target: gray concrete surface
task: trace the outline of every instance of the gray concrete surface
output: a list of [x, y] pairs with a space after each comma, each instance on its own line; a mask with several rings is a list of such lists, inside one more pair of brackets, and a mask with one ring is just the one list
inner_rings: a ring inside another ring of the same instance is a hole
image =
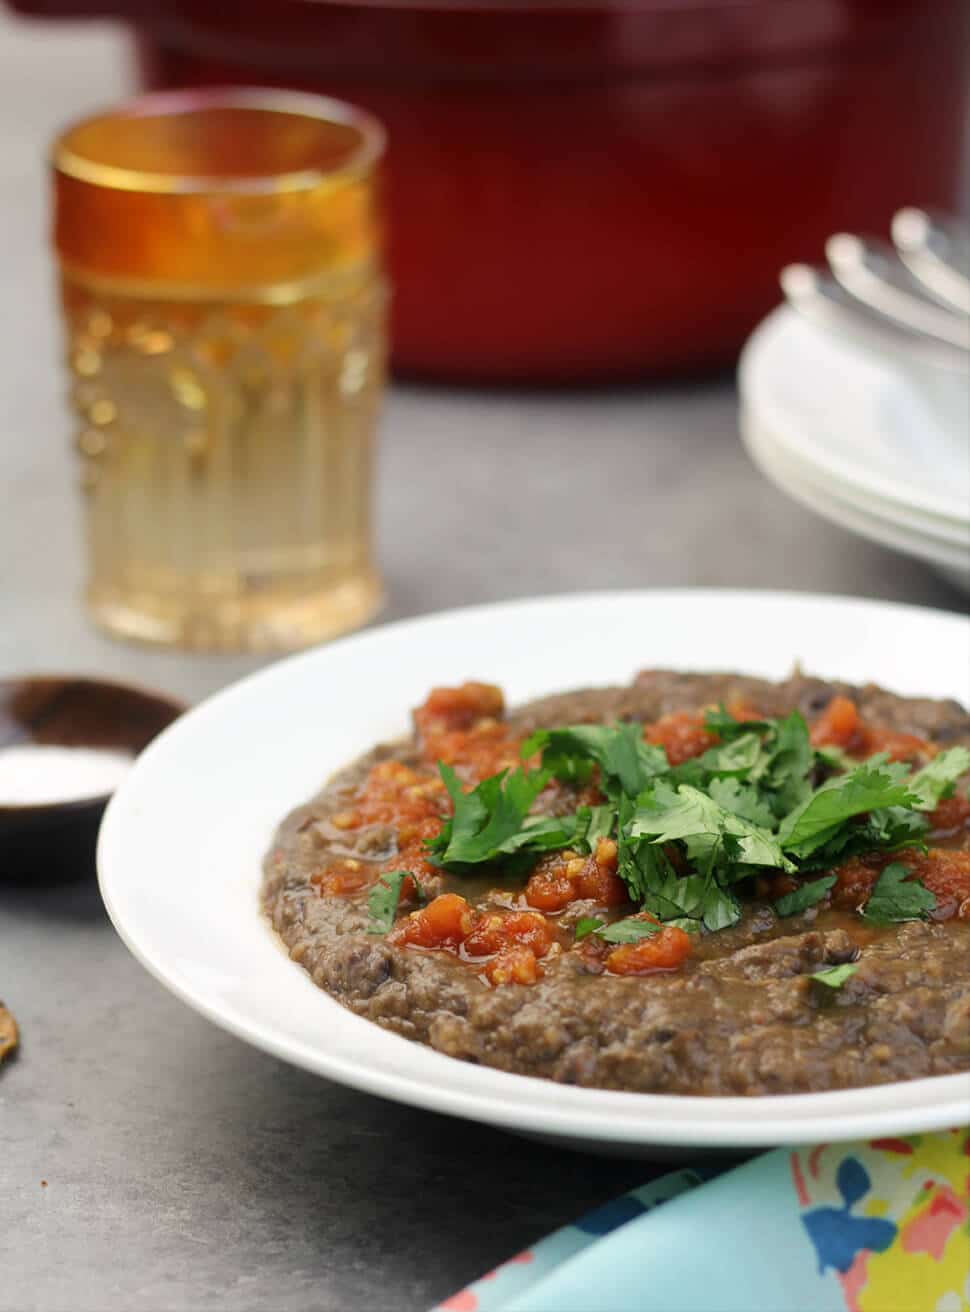
[[[6, 1312], [192, 1312], [196, 1309], [416, 1312], [545, 1232], [650, 1174], [642, 1164], [586, 1159], [353, 1093], [283, 1065], [209, 1026], [163, 991], [127, 954], [105, 919], [90, 872], [78, 869], [74, 881], [37, 890], [0, 884], [0, 992], [23, 1025], [23, 1053], [0, 1073], [0, 1309]], [[391, 618], [487, 599], [606, 586], [721, 584], [826, 590], [958, 608], [962, 599], [926, 569], [828, 526], [782, 497], [751, 468], [737, 442], [733, 386], [721, 382], [568, 396], [501, 395], [399, 387], [391, 394], [384, 424], [378, 523]], [[122, 42], [108, 27], [25, 26], [0, 16], [0, 673], [67, 668], [131, 677], [197, 699], [251, 667], [252, 662], [138, 650], [108, 642], [87, 626], [80, 603], [79, 526], [47, 252], [43, 148], [57, 124], [120, 93], [126, 81]]]

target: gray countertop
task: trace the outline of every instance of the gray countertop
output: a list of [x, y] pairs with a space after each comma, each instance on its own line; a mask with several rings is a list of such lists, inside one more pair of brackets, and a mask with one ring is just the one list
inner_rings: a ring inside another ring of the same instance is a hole
[[[651, 1174], [643, 1164], [585, 1158], [361, 1095], [290, 1068], [210, 1026], [163, 991], [127, 954], [106, 920], [90, 871], [69, 870], [43, 889], [0, 884], [0, 992], [22, 1025], [22, 1053], [0, 1073], [0, 1308], [7, 1312], [187, 1312], [191, 1309], [367, 1309], [417, 1312], [548, 1230]], [[958, 608], [962, 599], [922, 566], [837, 531], [784, 498], [754, 472], [737, 443], [734, 386], [727, 381], [570, 395], [488, 394], [400, 387], [392, 391], [384, 418], [378, 523], [390, 618], [476, 601], [598, 587], [700, 584], [826, 590]], [[0, 360], [0, 442], [4, 496], [0, 528], [0, 673], [69, 668], [126, 677], [196, 699], [253, 667], [252, 659], [203, 658], [125, 647], [101, 638], [87, 625], [78, 598], [82, 570], [78, 515], [47, 256], [43, 147], [58, 123], [123, 91], [123, 43], [109, 27], [25, 26], [0, 16]]]

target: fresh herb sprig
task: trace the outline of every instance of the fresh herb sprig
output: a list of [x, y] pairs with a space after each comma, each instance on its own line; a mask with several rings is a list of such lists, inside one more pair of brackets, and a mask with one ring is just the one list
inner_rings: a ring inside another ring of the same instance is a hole
[[[836, 877], [810, 878], [856, 854], [922, 845], [929, 826], [925, 815], [953, 792], [957, 779], [970, 768], [970, 752], [960, 746], [942, 752], [918, 772], [879, 753], [858, 764], [811, 744], [806, 720], [796, 711], [781, 719], [741, 721], [722, 707], [707, 714], [705, 727], [720, 740], [698, 757], [672, 767], [663, 749], [644, 740], [641, 724], [585, 725], [537, 731], [522, 746], [523, 760], [540, 753], [540, 768], [503, 771], [466, 792], [450, 766], [438, 765], [455, 810], [438, 835], [428, 843], [429, 858], [443, 868], [461, 873], [491, 862], [529, 868], [542, 853], [566, 849], [592, 853], [599, 839], [613, 837], [618, 844], [618, 870], [634, 904], [662, 922], [715, 931], [734, 925], [742, 917], [737, 887], [756, 873], [780, 872], [802, 882], [774, 903], [780, 916], [796, 915], [824, 898]], [[932, 895], [898, 863], [884, 870], [867, 906], [868, 919], [881, 924], [924, 915], [936, 906]], [[553, 779], [578, 788], [595, 780], [605, 802], [561, 816], [534, 815], [535, 801]], [[610, 930], [580, 922], [578, 929], [605, 937]], [[622, 930], [612, 927], [612, 933], [650, 934], [651, 928]], [[642, 920], [615, 924], [650, 925]]]

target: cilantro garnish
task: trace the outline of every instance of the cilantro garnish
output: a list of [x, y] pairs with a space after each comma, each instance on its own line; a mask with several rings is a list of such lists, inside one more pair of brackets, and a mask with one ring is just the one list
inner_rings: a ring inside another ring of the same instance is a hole
[[[504, 771], [465, 791], [452, 768], [438, 765], [453, 804], [453, 814], [427, 846], [431, 862], [461, 874], [495, 862], [507, 869], [529, 869], [541, 853], [566, 850], [594, 854], [601, 839], [616, 840], [618, 872], [635, 907], [665, 924], [713, 932], [732, 926], [742, 917], [738, 889], [760, 872], [783, 872], [803, 882], [774, 903], [778, 916], [792, 916], [819, 902], [836, 882], [829, 870], [855, 855], [924, 846], [929, 812], [952, 793], [958, 777], [970, 768], [970, 752], [961, 746], [942, 752], [918, 772], [881, 754], [857, 764], [835, 749], [813, 749], [806, 721], [797, 710], [782, 719], [740, 720], [722, 707], [706, 715], [705, 726], [719, 740], [700, 756], [671, 767], [662, 747], [645, 742], [641, 724], [581, 725], [536, 731], [522, 746], [523, 759], [541, 753], [540, 768]], [[933, 896], [898, 865], [885, 867], [864, 911], [870, 922], [884, 924], [920, 917], [935, 907]], [[534, 815], [535, 801], [553, 778], [577, 788], [595, 782], [605, 800], [562, 816]], [[593, 932], [612, 942], [608, 935], [655, 932], [644, 919], [627, 931], [586, 916], [576, 926], [577, 940]]]
[[921, 800], [909, 787], [910, 772], [904, 764], [889, 762], [886, 754], [879, 754], [843, 774], [831, 778], [814, 791], [782, 820], [778, 836], [786, 851], [800, 857], [808, 857], [838, 834], [847, 821], [876, 809], [900, 806], [912, 808]]
[[839, 989], [858, 969], [858, 963], [846, 963], [812, 973], [809, 977], [814, 980], [833, 989]]
[[602, 920], [596, 917], [581, 917], [576, 923], [574, 932], [575, 940], [577, 943], [587, 937], [605, 924]]
[[636, 943], [646, 938], [654, 936], [664, 927], [660, 924], [649, 920], [630, 917], [612, 923], [602, 928], [598, 928], [594, 932], [606, 942], [618, 944]]
[[634, 917], [625, 918], [611, 923], [607, 923], [596, 917], [583, 917], [577, 921], [575, 929], [575, 938], [577, 942], [593, 934], [607, 942], [617, 944], [636, 943], [659, 932], [664, 926], [656, 922]]
[[602, 789], [608, 796], [615, 795], [617, 789], [628, 796], [635, 796], [655, 777], [670, 770], [666, 755], [662, 748], [644, 741], [642, 724], [633, 722], [613, 726], [583, 725], [560, 729], [546, 729], [535, 732], [522, 746], [522, 756], [527, 757], [541, 749], [544, 768], [555, 778], [569, 782], [587, 782], [593, 763], [600, 768]]
[[385, 934], [390, 930], [394, 922], [403, 883], [409, 877], [413, 880], [419, 898], [423, 900], [423, 895], [420, 885], [412, 873], [406, 870], [396, 870], [383, 873], [370, 891], [368, 898], [368, 908], [370, 919], [367, 932], [374, 934]]
[[471, 865], [495, 861], [526, 849], [536, 852], [560, 849], [569, 845], [577, 836], [579, 825], [576, 815], [564, 817], [534, 816], [529, 814], [534, 801], [550, 779], [545, 770], [529, 772], [521, 768], [491, 776], [468, 792], [464, 791], [454, 770], [444, 763], [439, 763], [439, 771], [453, 803], [454, 814], [427, 846], [439, 865], [447, 867]]
[[965, 748], [958, 746], [940, 753], [926, 766], [915, 774], [910, 783], [911, 790], [918, 798], [917, 809], [924, 811], [933, 811], [939, 803], [952, 795], [957, 779], [970, 769], [970, 752]]
[[884, 868], [870, 894], [862, 913], [864, 919], [878, 926], [884, 926], [905, 921], [923, 919], [936, 908], [936, 897], [919, 880], [911, 877], [911, 873], [902, 863], [894, 862]]
[[797, 888], [776, 900], [773, 907], [779, 916], [786, 917], [800, 913], [820, 901], [836, 882], [836, 875], [831, 875], [802, 884]]

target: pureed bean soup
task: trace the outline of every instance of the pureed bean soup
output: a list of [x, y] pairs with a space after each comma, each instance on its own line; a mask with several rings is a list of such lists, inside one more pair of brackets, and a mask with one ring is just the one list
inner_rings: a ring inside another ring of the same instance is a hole
[[338, 774], [317, 797], [284, 820], [265, 865], [264, 906], [292, 955], [330, 995], [361, 1016], [449, 1055], [506, 1070], [587, 1086], [667, 1093], [753, 1095], [847, 1088], [970, 1069], [970, 716], [955, 702], [900, 698], [873, 686], [850, 688], [797, 674], [780, 685], [740, 676], [647, 671], [630, 685], [552, 696], [506, 714], [501, 690], [479, 682], [433, 691], [415, 714], [412, 738], [376, 750]]

